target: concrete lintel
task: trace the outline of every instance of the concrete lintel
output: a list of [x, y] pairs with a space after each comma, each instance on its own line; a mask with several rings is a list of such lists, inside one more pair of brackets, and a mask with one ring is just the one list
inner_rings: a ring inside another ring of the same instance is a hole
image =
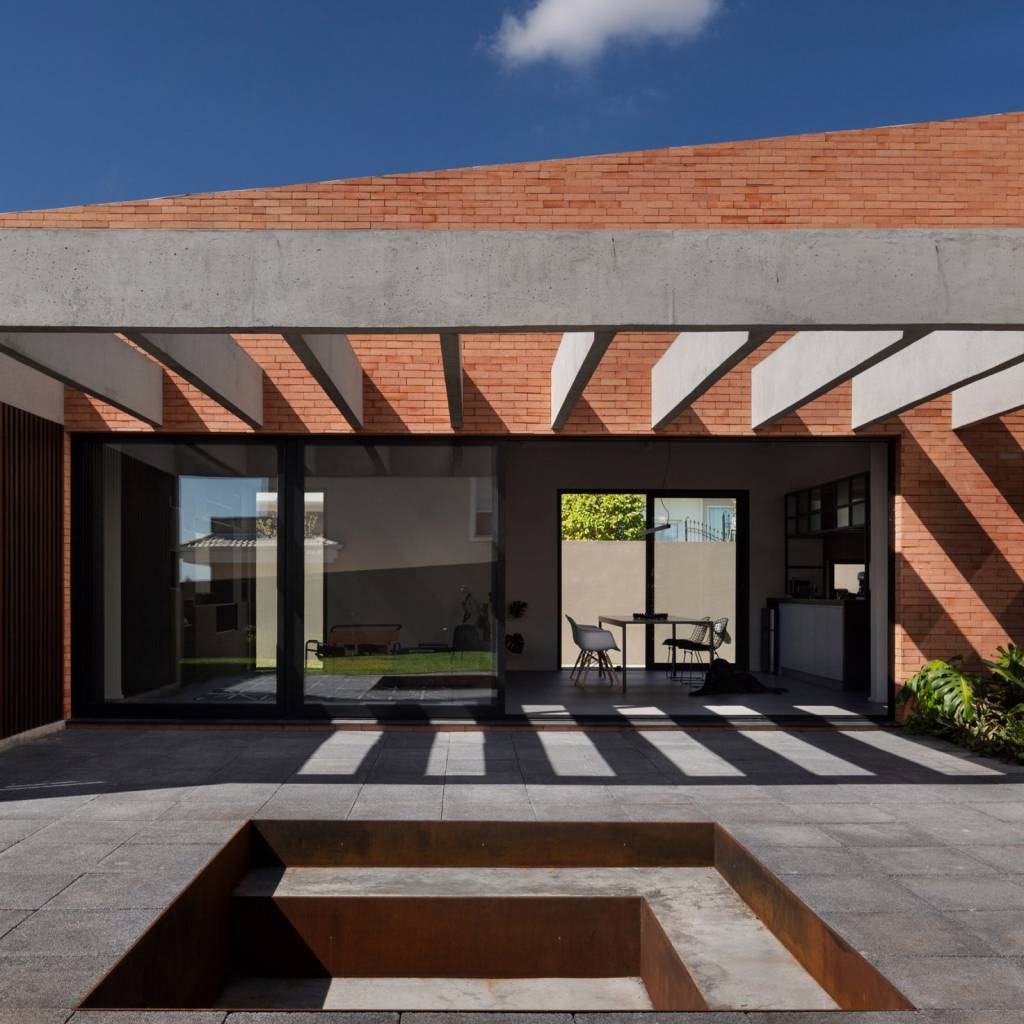
[[286, 332], [282, 335], [317, 382], [327, 394], [354, 430], [361, 430], [363, 426], [363, 370], [346, 334], [309, 334], [293, 332]]
[[614, 337], [614, 332], [568, 332], [563, 335], [551, 367], [551, 422], [553, 430], [560, 430], [567, 422]]
[[955, 390], [952, 395], [952, 429], [958, 430], [986, 420], [1013, 412], [1024, 408], [1024, 363], [1020, 363]]
[[279, 332], [442, 333], [541, 331], [816, 329], [1024, 329], [1024, 228], [947, 229], [463, 230], [205, 230], [23, 228], [0, 230], [0, 329], [184, 331], [243, 333]]
[[0, 402], [62, 425], [64, 421], [64, 384], [8, 356], [0, 355]]
[[229, 334], [184, 334], [164, 333], [148, 335], [136, 332], [124, 332], [131, 341], [252, 427], [259, 428], [263, 423], [263, 370]]
[[797, 333], [753, 368], [751, 380], [752, 428], [757, 429], [767, 426], [908, 345], [921, 336], [920, 332], [888, 331], [802, 331]]
[[852, 429], [866, 427], [944, 394], [1024, 361], [1024, 332], [938, 331], [929, 334], [853, 378]]
[[131, 347], [115, 334], [61, 332], [55, 333], [0, 333], [0, 352], [64, 384], [82, 391], [154, 426], [161, 425], [163, 417], [163, 371], [159, 364]]
[[463, 427], [464, 412], [463, 407], [464, 391], [461, 346], [460, 336], [456, 334], [440, 334], [440, 342], [444, 377], [451, 425], [454, 430]]
[[677, 337], [651, 370], [651, 404], [652, 430], [664, 427], [733, 368], [746, 356], [770, 336], [771, 331], [740, 331], [736, 332], [685, 332]]

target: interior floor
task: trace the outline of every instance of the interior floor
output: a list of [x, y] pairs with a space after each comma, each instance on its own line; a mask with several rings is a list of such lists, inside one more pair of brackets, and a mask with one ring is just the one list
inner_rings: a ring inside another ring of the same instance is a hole
[[506, 685], [505, 710], [508, 715], [525, 716], [534, 721], [570, 720], [582, 716], [608, 716], [644, 720], [684, 716], [720, 720], [804, 717], [810, 720], [837, 720], [845, 722], [885, 716], [886, 704], [869, 701], [863, 695], [830, 688], [783, 676], [755, 674], [765, 686], [785, 689], [784, 693], [775, 693], [692, 696], [701, 684], [701, 677], [695, 673], [680, 680], [671, 680], [665, 671], [630, 668], [627, 675], [628, 692], [623, 695], [620, 674], [616, 672], [612, 681], [591, 672], [585, 688], [576, 685], [567, 669], [557, 672], [509, 672]]

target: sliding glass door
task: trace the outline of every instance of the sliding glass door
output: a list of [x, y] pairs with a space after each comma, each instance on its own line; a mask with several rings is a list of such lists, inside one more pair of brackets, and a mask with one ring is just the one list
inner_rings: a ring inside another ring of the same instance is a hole
[[[718, 623], [716, 655], [740, 664], [746, 660], [746, 610], [746, 497], [744, 493], [634, 491], [574, 491], [560, 493], [560, 666], [572, 666], [578, 652], [566, 616], [582, 624], [596, 624], [599, 617], [658, 612], [702, 622], [675, 626], [677, 639], [711, 640], [713, 623]], [[656, 625], [643, 631], [634, 626], [628, 649], [629, 667], [656, 669], [670, 665], [672, 649], [664, 643], [673, 637], [672, 627]], [[618, 664], [619, 652], [612, 652], [613, 663]]]

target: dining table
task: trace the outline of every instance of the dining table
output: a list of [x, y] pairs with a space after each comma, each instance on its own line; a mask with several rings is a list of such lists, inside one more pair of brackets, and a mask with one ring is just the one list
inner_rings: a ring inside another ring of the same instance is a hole
[[[708, 624], [712, 621], [709, 617], [696, 618], [670, 615], [664, 616], [645, 615], [643, 616], [614, 614], [616, 615], [599, 615], [598, 620], [599, 627], [611, 626], [620, 627], [622, 639], [621, 648], [622, 663], [621, 668], [621, 676], [622, 694], [627, 693], [627, 679], [628, 675], [627, 652], [628, 626], [639, 625], [647, 627], [656, 625], [671, 626], [673, 642], [677, 637], [677, 627], [681, 625], [694, 626]], [[674, 646], [672, 657], [674, 672], [676, 652]]]

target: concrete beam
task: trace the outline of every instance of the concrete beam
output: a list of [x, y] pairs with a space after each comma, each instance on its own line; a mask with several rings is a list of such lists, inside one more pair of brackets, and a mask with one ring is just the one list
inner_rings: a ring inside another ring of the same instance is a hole
[[853, 378], [852, 429], [866, 427], [941, 395], [1024, 361], [1024, 332], [978, 332], [940, 331], [929, 334]]
[[954, 390], [952, 396], [952, 428], [956, 430], [1024, 408], [1024, 362]]
[[137, 332], [124, 332], [131, 341], [252, 427], [259, 428], [263, 423], [263, 370], [229, 334], [175, 334], [165, 333], [148, 335]]
[[553, 430], [560, 430], [568, 420], [614, 337], [614, 332], [570, 332], [563, 335], [551, 367], [551, 421]]
[[163, 416], [163, 371], [159, 364], [131, 347], [113, 334], [87, 333], [0, 333], [0, 352], [62, 383], [82, 391], [154, 426], [160, 426]]
[[355, 431], [363, 428], [363, 370], [349, 340], [344, 334], [308, 334], [293, 332], [284, 332], [283, 337]]
[[457, 333], [503, 331], [721, 330], [776, 329], [1024, 329], [1024, 229], [608, 230], [566, 231], [423, 230], [415, 231], [313, 230], [256, 231], [23, 229], [0, 230], [0, 329], [117, 330], [252, 333], [272, 331]]
[[767, 426], [911, 343], [920, 337], [920, 332], [886, 331], [855, 331], [831, 332], [803, 331], [797, 333], [753, 368], [751, 381], [752, 427], [756, 429]]
[[6, 404], [59, 424], [64, 424], [64, 384], [7, 356], [0, 355], [0, 403]]
[[651, 370], [651, 396], [652, 430], [664, 427], [733, 368], [747, 355], [770, 336], [770, 331], [742, 331], [738, 332], [688, 332], [678, 336]]
[[440, 340], [443, 370], [451, 425], [454, 430], [463, 427], [464, 412], [463, 407], [464, 391], [460, 335], [456, 334], [441, 334]]

